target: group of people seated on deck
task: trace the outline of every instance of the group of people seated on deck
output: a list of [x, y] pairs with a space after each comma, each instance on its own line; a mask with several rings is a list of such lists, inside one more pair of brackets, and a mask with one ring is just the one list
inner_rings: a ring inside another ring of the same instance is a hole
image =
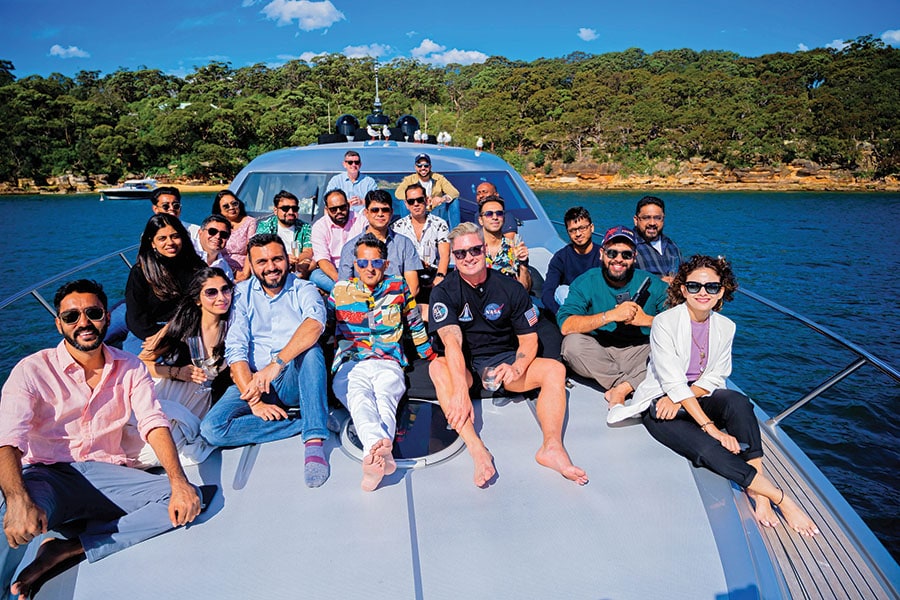
[[[325, 214], [311, 226], [298, 221], [299, 201], [285, 190], [274, 196], [274, 215], [257, 222], [230, 190], [217, 193], [212, 214], [197, 227], [180, 222], [181, 198], [174, 188], [159, 188], [126, 289], [128, 344], [139, 356], [103, 344], [111, 317], [102, 286], [86, 279], [60, 286], [55, 298], [56, 326], [63, 339], [58, 346], [24, 358], [12, 371], [0, 397], [0, 485], [7, 546], [0, 545], [3, 585], [26, 598], [57, 571], [86, 558], [92, 562], [140, 541], [195, 520], [215, 490], [190, 484], [181, 465], [203, 461], [214, 448], [263, 443], [299, 435], [304, 445], [305, 485], [322, 486], [331, 474], [323, 442], [329, 437], [328, 387], [348, 409], [363, 449], [361, 489], [372, 492], [397, 468], [393, 450], [398, 405], [406, 390], [404, 372], [416, 358], [424, 363], [447, 422], [464, 441], [474, 464], [474, 484], [485, 487], [495, 478], [494, 460], [476, 430], [472, 395], [502, 387], [509, 395], [538, 390], [535, 409], [543, 437], [535, 461], [580, 485], [588, 483], [587, 473], [571, 461], [561, 439], [567, 408], [567, 369], [602, 386], [610, 424], [637, 416], [656, 440], [745, 488], [761, 525], [776, 526], [780, 516], [802, 536], [819, 532], [797, 503], [763, 474], [760, 433], [750, 400], [726, 387], [735, 325], [718, 312], [738, 285], [726, 259], [698, 255], [684, 261], [676, 245], [663, 234], [664, 202], [650, 195], [638, 202], [633, 229], [612, 226], [596, 245], [591, 215], [582, 207], [569, 208], [564, 217], [570, 242], [552, 257], [539, 298], [530, 295], [529, 249], [505, 226], [505, 204], [490, 184], [479, 187], [478, 221], [449, 224], [434, 213], [459, 203], [446, 179], [435, 177], [430, 190], [421, 180], [430, 174], [430, 158], [421, 154], [402, 194], [409, 215], [392, 222], [393, 204], [388, 192], [361, 183], [359, 154], [349, 151], [344, 158], [347, 177], [337, 176], [325, 196]], [[543, 356], [537, 329], [554, 317], [563, 336], [560, 356]], [[28, 543], [51, 529], [57, 533], [42, 544], [34, 561], [13, 579]], [[165, 477], [139, 469], [160, 465]]]

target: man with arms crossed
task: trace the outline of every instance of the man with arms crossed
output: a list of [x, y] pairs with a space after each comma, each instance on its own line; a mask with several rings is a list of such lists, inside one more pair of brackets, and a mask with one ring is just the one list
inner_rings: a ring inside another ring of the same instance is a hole
[[[155, 398], [153, 383], [145, 366], [133, 355], [102, 344], [109, 325], [106, 294], [98, 283], [81, 279], [61, 286], [55, 295], [56, 325], [64, 339], [58, 346], [30, 355], [16, 365], [3, 388], [0, 403], [0, 484], [5, 502], [0, 504], [7, 544], [0, 544], [1, 588], [23, 597], [32, 597], [51, 571], [86, 558], [92, 562], [171, 529], [192, 522], [202, 509], [197, 489], [187, 480], [169, 430], [169, 422]], [[122, 446], [123, 430], [134, 414], [141, 437], [151, 445], [168, 477], [155, 475], [127, 466], [135, 462], [125, 455]], [[29, 542], [49, 530], [66, 531], [66, 537], [53, 537], [43, 542], [33, 563], [24, 568], [10, 588], [9, 584]], [[82, 521], [78, 528], [66, 525], [75, 520]]]
[[274, 234], [257, 234], [248, 241], [248, 257], [254, 277], [237, 284], [234, 294], [231, 319], [225, 341], [225, 358], [230, 366], [234, 385], [230, 386], [201, 422], [201, 435], [216, 446], [235, 446], [279, 440], [302, 433], [305, 449], [304, 477], [307, 487], [320, 487], [330, 475], [322, 444], [328, 433], [326, 426], [327, 410], [326, 373], [322, 350], [317, 343], [326, 323], [325, 305], [315, 285], [289, 272], [287, 253], [281, 238]]
[[318, 268], [310, 273], [310, 280], [326, 292], [330, 292], [338, 278], [338, 269], [341, 253], [346, 242], [360, 234], [368, 224], [365, 217], [352, 210], [345, 192], [340, 189], [329, 189], [325, 195], [325, 214], [312, 224], [311, 241], [314, 260]]
[[554, 254], [549, 263], [541, 297], [544, 306], [555, 315], [568, 294], [569, 285], [579, 276], [588, 270], [601, 266], [600, 254], [592, 239], [594, 228], [589, 212], [580, 206], [567, 209], [563, 219], [571, 242]]
[[670, 238], [663, 234], [663, 230], [665, 215], [665, 205], [662, 199], [652, 196], [645, 196], [638, 201], [634, 218], [636, 237], [637, 267], [661, 277], [667, 284], [671, 282], [683, 259], [682, 255], [678, 247]]
[[431, 363], [429, 372], [441, 406], [449, 423], [464, 440], [474, 463], [474, 483], [481, 488], [495, 475], [494, 459], [474, 429], [474, 411], [469, 392], [474, 380], [473, 370], [477, 377], [486, 367], [493, 367], [496, 380], [510, 392], [519, 393], [540, 387], [536, 405], [537, 416], [543, 435], [543, 442], [535, 457], [539, 464], [555, 470], [578, 484], [587, 484], [588, 478], [583, 469], [573, 465], [562, 443], [562, 427], [566, 412], [565, 367], [555, 360], [536, 358], [538, 339], [535, 329], [537, 314], [524, 289], [518, 282], [487, 267], [485, 259], [485, 244], [480, 229], [472, 223], [462, 223], [451, 231], [449, 238], [457, 269], [432, 291], [429, 329], [438, 334], [446, 352]]
[[341, 189], [344, 193], [353, 211], [357, 212], [363, 208], [365, 195], [378, 187], [375, 180], [368, 176], [361, 176], [361, 159], [359, 153], [353, 150], [348, 150], [344, 156], [343, 165], [346, 172], [332, 177], [327, 186], [326, 190]]
[[[666, 284], [650, 273], [635, 269], [635, 243], [633, 231], [619, 225], [608, 230], [603, 238], [601, 267], [589, 270], [573, 281], [565, 302], [557, 313], [557, 321], [564, 337], [562, 344], [562, 357], [578, 375], [596, 380], [606, 391], [604, 395], [610, 407], [622, 403], [645, 378], [649, 351], [649, 334], [654, 315], [664, 311], [667, 294]], [[649, 278], [649, 285], [642, 297], [635, 297]]]

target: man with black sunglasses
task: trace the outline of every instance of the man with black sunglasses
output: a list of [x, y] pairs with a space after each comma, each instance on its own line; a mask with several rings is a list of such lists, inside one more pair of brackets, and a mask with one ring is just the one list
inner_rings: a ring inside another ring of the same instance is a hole
[[386, 275], [401, 275], [405, 280], [414, 297], [419, 292], [418, 271], [422, 264], [413, 242], [405, 236], [397, 234], [390, 228], [393, 212], [393, 204], [390, 194], [383, 190], [373, 190], [366, 195], [365, 202], [366, 208], [364, 213], [368, 222], [368, 226], [363, 233], [347, 242], [342, 250], [339, 269], [339, 279], [347, 279], [352, 278], [356, 240], [368, 232], [387, 245], [389, 260]]
[[422, 186], [426, 192], [426, 209], [447, 222], [450, 228], [455, 227], [460, 221], [459, 192], [446, 177], [432, 171], [431, 157], [427, 154], [421, 153], [416, 156], [414, 163], [416, 172], [405, 177], [400, 183], [395, 191], [395, 195], [398, 200], [405, 201], [407, 187], [416, 183]]
[[325, 209], [323, 215], [312, 224], [311, 241], [316, 269], [310, 273], [309, 279], [325, 292], [330, 292], [338, 278], [338, 270], [342, 250], [347, 242], [361, 233], [367, 227], [367, 219], [352, 209], [346, 193], [340, 188], [329, 188], [325, 195]]
[[538, 357], [537, 312], [523, 287], [517, 282], [487, 267], [485, 256], [485, 243], [482, 230], [474, 224], [466, 222], [454, 228], [449, 235], [452, 253], [456, 260], [456, 270], [431, 292], [429, 330], [439, 336], [445, 352], [430, 364], [429, 371], [440, 404], [449, 424], [464, 441], [474, 464], [474, 484], [479, 487], [486, 486], [496, 475], [493, 459], [474, 427], [474, 410], [470, 393], [480, 391], [482, 382], [486, 388], [496, 390], [501, 386], [515, 394], [540, 388], [535, 409], [544, 440], [535, 457], [538, 463], [557, 472], [577, 484], [584, 485], [589, 480], [583, 469], [573, 465], [562, 441], [562, 428], [567, 408], [565, 389], [565, 368], [559, 361]]
[[285, 246], [289, 251], [289, 259], [292, 270], [302, 278], [306, 280], [313, 265], [313, 253], [311, 239], [311, 226], [299, 219], [299, 199], [293, 193], [281, 189], [273, 198], [274, 214], [264, 219], [260, 219], [257, 224], [256, 234], [272, 233], [276, 234], [281, 238]]
[[608, 230], [604, 236], [601, 251], [601, 267], [588, 270], [571, 283], [568, 295], [557, 313], [557, 321], [563, 334], [562, 357], [577, 374], [595, 380], [606, 390], [604, 396], [610, 407], [623, 403], [645, 377], [649, 349], [649, 334], [653, 316], [665, 310], [668, 286], [654, 274], [635, 269], [635, 236], [631, 230], [621, 225]]
[[367, 193], [378, 188], [374, 178], [367, 176], [361, 176], [361, 158], [358, 152], [349, 149], [344, 155], [343, 164], [346, 173], [336, 175], [331, 178], [326, 188], [328, 190], [341, 189], [354, 212], [359, 212], [364, 206], [364, 199]]
[[207, 217], [201, 224], [198, 239], [201, 250], [200, 256], [209, 267], [217, 267], [223, 270], [229, 279], [233, 281], [234, 277], [232, 266], [225, 258], [222, 252], [231, 234], [231, 224], [224, 216], [215, 214]]
[[[191, 523], [201, 511], [201, 494], [188, 480], [180, 464], [167, 419], [155, 397], [154, 384], [145, 366], [135, 355], [104, 345], [103, 341], [109, 325], [106, 294], [98, 283], [79, 279], [62, 285], [55, 295], [56, 326], [63, 338], [58, 346], [30, 355], [15, 366], [3, 388], [0, 403], [0, 489], [5, 500], [0, 506], [6, 543], [0, 542], [0, 589], [9, 592], [11, 579], [30, 542], [53, 529], [54, 533], [40, 544], [35, 561], [24, 568], [12, 584], [11, 594], [29, 598], [54, 571], [87, 558], [91, 563], [170, 529]], [[135, 462], [122, 446], [123, 430], [135, 418], [141, 437], [150, 444], [167, 476], [151, 474], [131, 467]]]

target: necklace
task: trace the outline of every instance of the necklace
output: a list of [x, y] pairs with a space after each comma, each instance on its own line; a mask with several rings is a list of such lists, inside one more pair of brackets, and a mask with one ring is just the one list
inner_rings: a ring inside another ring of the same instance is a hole
[[694, 335], [693, 328], [691, 334], [691, 340], [698, 350], [699, 356], [699, 372], [704, 372], [707, 365], [706, 361], [707, 359], [707, 348], [703, 346], [708, 346], [708, 327], [709, 323], [708, 318], [705, 322], [697, 324], [701, 338], [705, 338], [706, 344], [702, 345], [701, 344]]

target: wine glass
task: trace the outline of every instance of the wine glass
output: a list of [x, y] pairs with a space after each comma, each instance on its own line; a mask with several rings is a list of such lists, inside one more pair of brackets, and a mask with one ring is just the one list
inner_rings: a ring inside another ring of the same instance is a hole
[[213, 374], [211, 376], [210, 361], [201, 335], [187, 337], [187, 342], [192, 364], [197, 367], [202, 369], [207, 375], [207, 380], [201, 384], [198, 391], [211, 389]]

